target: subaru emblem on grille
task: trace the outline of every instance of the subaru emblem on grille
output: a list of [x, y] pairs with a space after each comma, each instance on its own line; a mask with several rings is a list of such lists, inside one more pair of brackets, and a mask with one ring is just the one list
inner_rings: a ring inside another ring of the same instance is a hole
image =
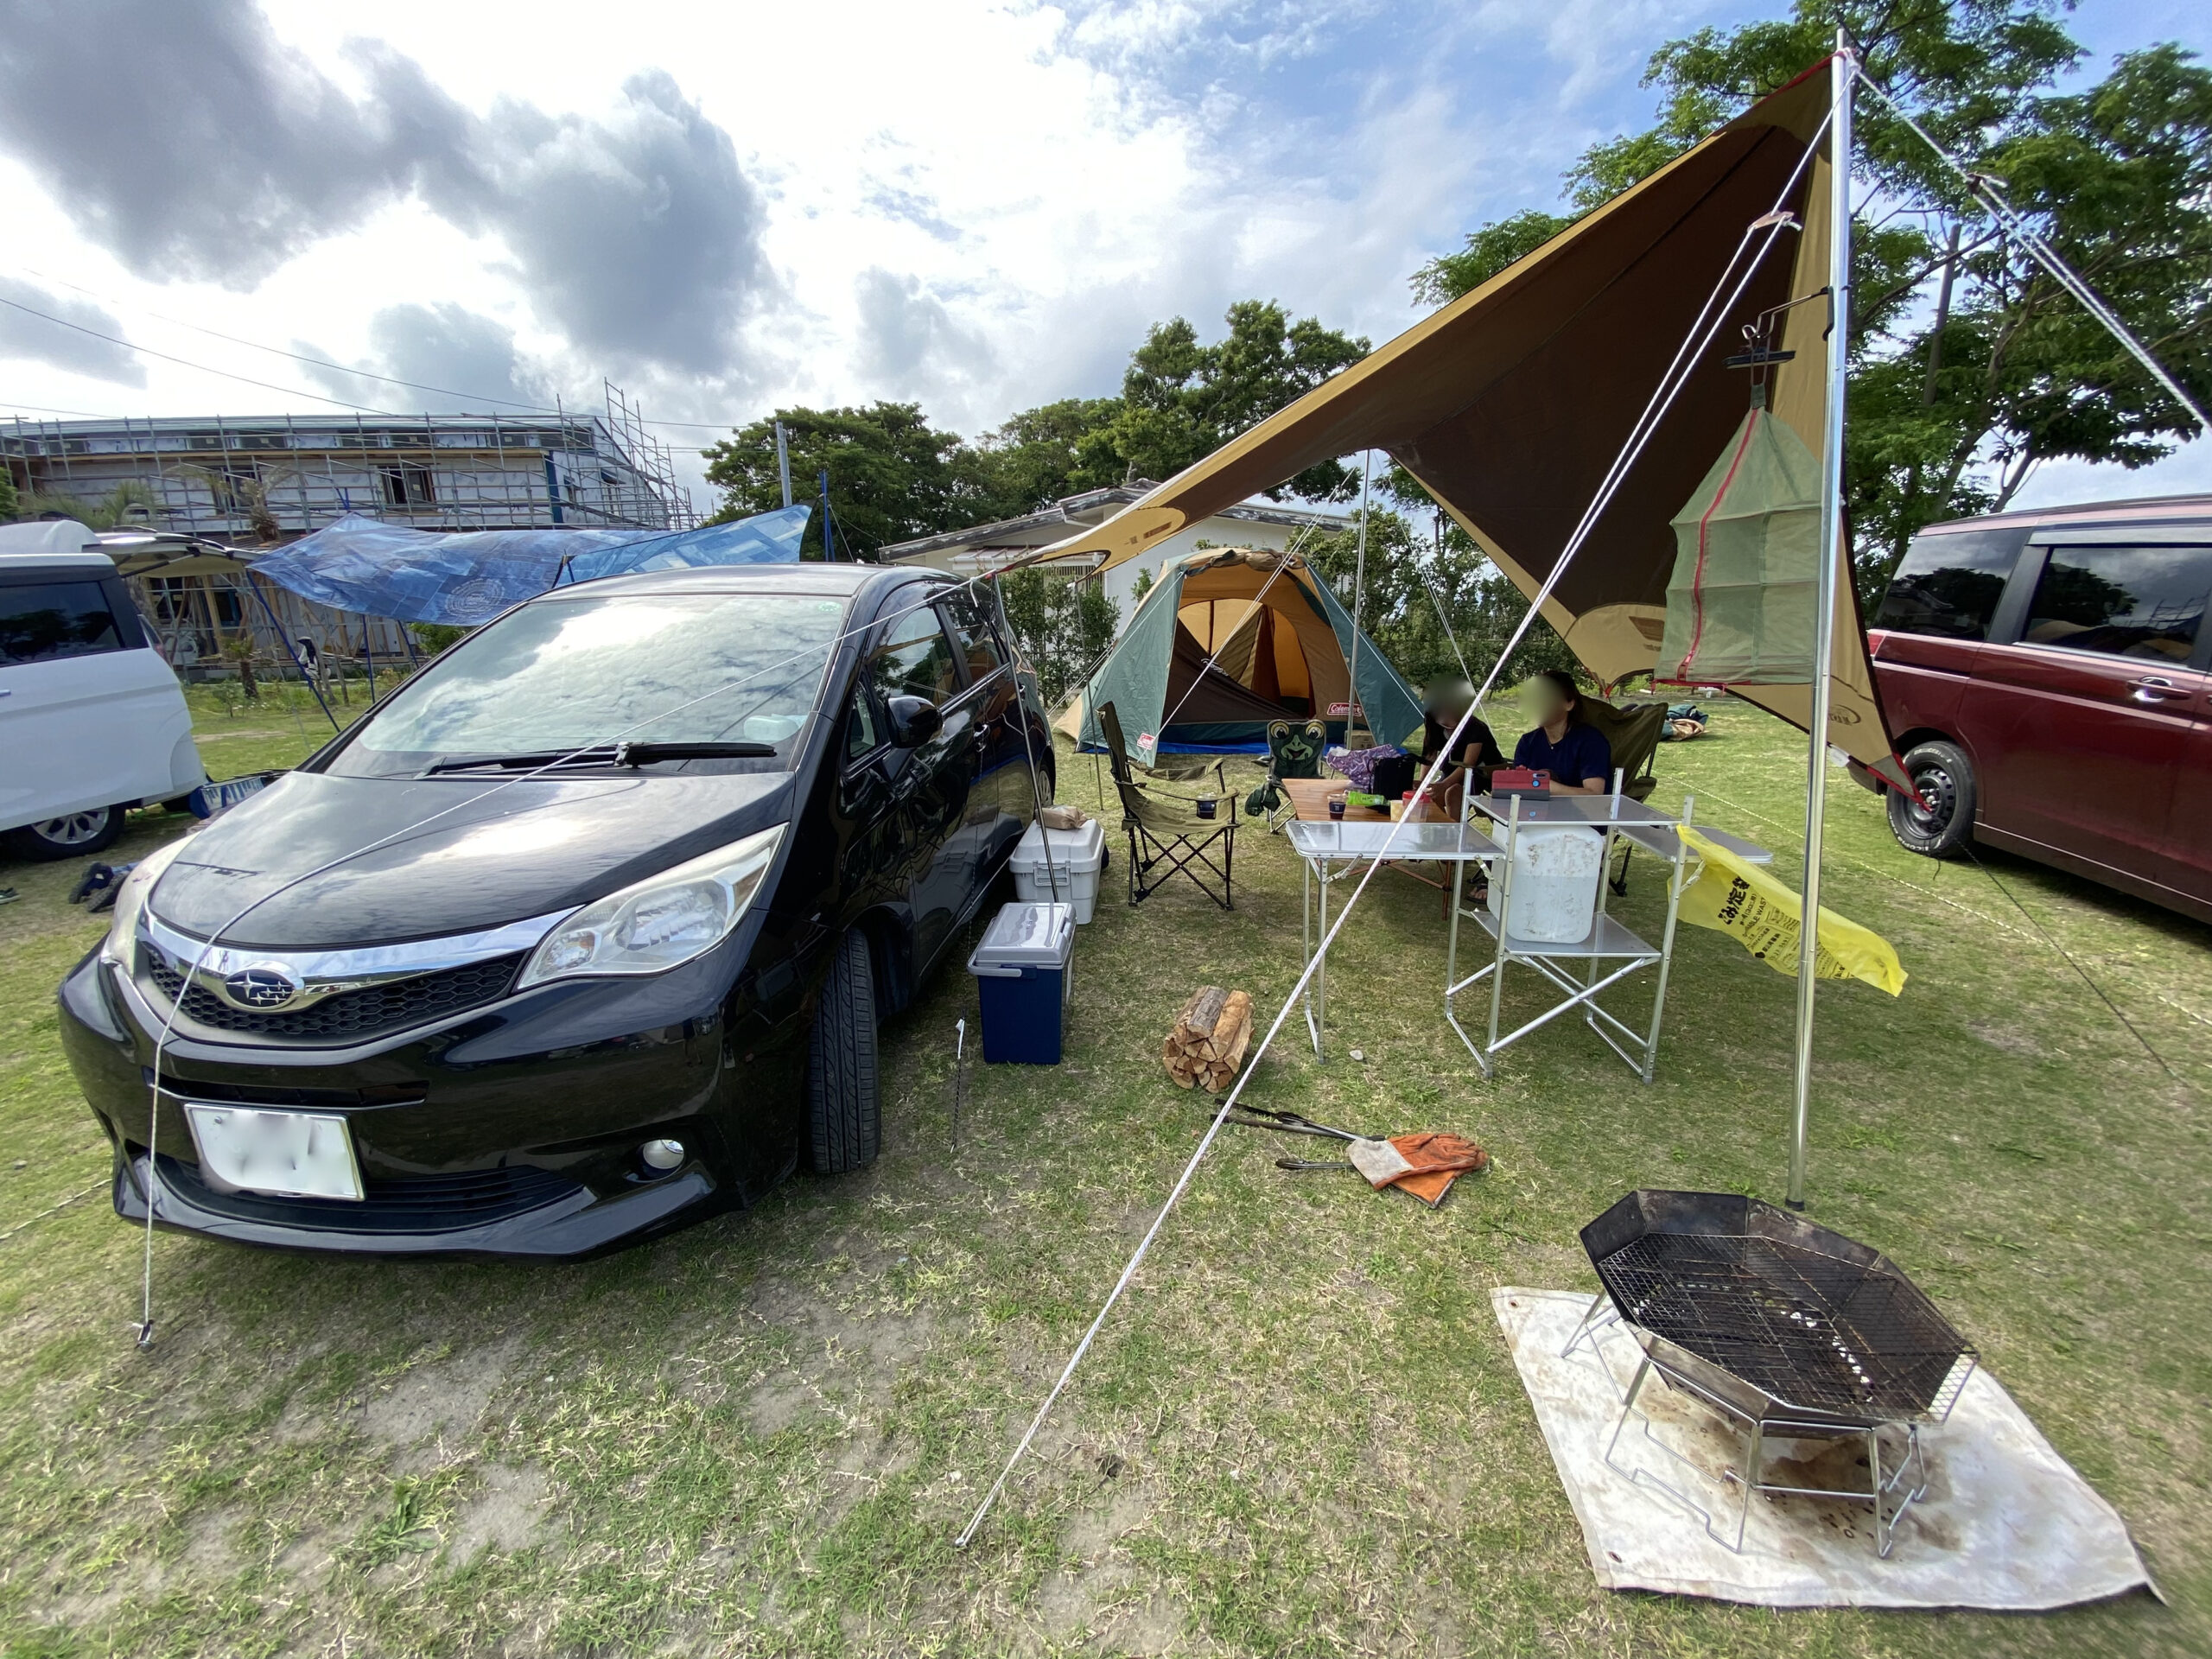
[[269, 1011], [283, 1008], [295, 1000], [302, 986], [285, 966], [270, 962], [253, 964], [223, 979], [219, 987], [223, 999], [239, 1009]]

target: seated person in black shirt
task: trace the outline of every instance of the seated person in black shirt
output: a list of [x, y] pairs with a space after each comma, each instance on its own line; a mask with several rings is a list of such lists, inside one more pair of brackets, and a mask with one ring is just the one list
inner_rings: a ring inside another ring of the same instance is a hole
[[1571, 675], [1558, 669], [1537, 672], [1523, 687], [1524, 703], [1535, 727], [1519, 740], [1513, 759], [1516, 766], [1549, 773], [1549, 789], [1555, 793], [1602, 795], [1611, 792], [1612, 764], [1610, 743], [1601, 732], [1583, 721], [1580, 695]]
[[[1504, 758], [1490, 728], [1478, 717], [1470, 717], [1446, 769], [1440, 774], [1432, 797], [1444, 810], [1456, 817], [1465, 772], [1475, 768], [1478, 789], [1486, 788], [1489, 769], [1504, 765]], [[1438, 760], [1460, 718], [1473, 705], [1473, 690], [1464, 679], [1445, 678], [1431, 683], [1424, 698], [1424, 722], [1421, 744], [1422, 776]]]

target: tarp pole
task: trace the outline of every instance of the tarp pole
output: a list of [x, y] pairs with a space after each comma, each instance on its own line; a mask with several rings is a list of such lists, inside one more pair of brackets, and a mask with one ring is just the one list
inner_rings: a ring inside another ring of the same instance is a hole
[[1834, 613], [1839, 563], [1843, 556], [1842, 512], [1845, 422], [1851, 305], [1851, 241], [1852, 87], [1855, 65], [1847, 34], [1839, 28], [1835, 56], [1831, 60], [1832, 94], [1829, 283], [1832, 322], [1828, 331], [1822, 450], [1821, 532], [1815, 601], [1807, 812], [1797, 994], [1794, 1107], [1786, 1202], [1792, 1210], [1804, 1208], [1813, 1038], [1817, 979], [1821, 885]]
[[258, 601], [276, 634], [302, 679], [316, 700], [336, 732], [342, 729], [319, 687], [308, 672], [267, 597], [248, 571], [243, 577], [244, 585]]
[[1348, 665], [1349, 678], [1346, 747], [1362, 747], [1351, 742], [1354, 729], [1367, 729], [1371, 741], [1372, 730], [1367, 724], [1357, 678], [1359, 649], [1363, 622], [1363, 609], [1365, 560], [1370, 518], [1370, 480], [1372, 449], [1363, 450], [1360, 512], [1356, 557], [1354, 605], [1352, 608], [1353, 634]]

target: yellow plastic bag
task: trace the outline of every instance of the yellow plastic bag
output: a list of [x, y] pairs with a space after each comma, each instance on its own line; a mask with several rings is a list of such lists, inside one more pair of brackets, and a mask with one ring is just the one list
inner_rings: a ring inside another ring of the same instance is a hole
[[[1801, 950], [1802, 899], [1763, 869], [1745, 862], [1685, 824], [1679, 833], [1702, 861], [1700, 872], [1681, 893], [1681, 919], [1727, 934], [1778, 973], [1796, 977]], [[1859, 978], [1896, 996], [1908, 978], [1892, 946], [1883, 937], [1823, 907], [1820, 910], [1816, 978]]]

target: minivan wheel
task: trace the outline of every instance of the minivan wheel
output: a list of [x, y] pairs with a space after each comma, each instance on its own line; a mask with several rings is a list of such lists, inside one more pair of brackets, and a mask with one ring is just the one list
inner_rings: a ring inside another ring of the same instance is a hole
[[89, 855], [107, 848], [118, 838], [124, 824], [124, 812], [122, 807], [108, 806], [71, 813], [28, 824], [12, 832], [8, 838], [14, 851], [34, 860], [54, 861]]
[[871, 952], [866, 937], [856, 930], [844, 935], [818, 1002], [810, 1035], [806, 1089], [810, 1134], [810, 1166], [818, 1173], [841, 1173], [864, 1167], [876, 1160], [880, 1147], [880, 1109], [875, 999]]
[[1971, 838], [1978, 795], [1972, 763], [1962, 749], [1951, 742], [1938, 741], [1917, 745], [1904, 757], [1904, 766], [1916, 789], [1912, 795], [1894, 790], [1887, 791], [1888, 818], [1897, 841], [1910, 851], [1936, 858], [1949, 857], [1963, 850]]

